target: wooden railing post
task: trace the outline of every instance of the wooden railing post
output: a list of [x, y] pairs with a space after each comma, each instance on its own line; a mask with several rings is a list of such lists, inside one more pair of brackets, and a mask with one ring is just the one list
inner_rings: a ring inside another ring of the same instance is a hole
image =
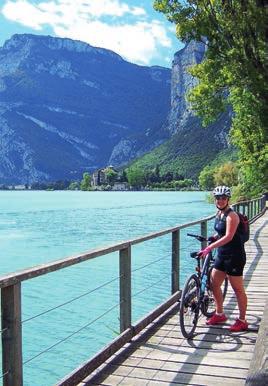
[[[207, 221], [202, 221], [201, 224], [201, 235], [206, 238], [207, 238]], [[206, 241], [205, 241], [201, 243], [201, 248], [204, 249], [206, 247], [207, 243]]]
[[254, 215], [255, 217], [258, 213], [257, 203], [257, 199], [255, 199], [254, 202]]
[[179, 290], [180, 286], [180, 235], [180, 230], [179, 230], [172, 232], [172, 254], [171, 275], [171, 293], [173, 294]]
[[120, 250], [119, 254], [120, 266], [120, 331], [121, 333], [131, 326], [131, 246], [127, 247], [127, 248]]
[[247, 216], [250, 221], [251, 218], [251, 213], [250, 206], [250, 202], [247, 201], [246, 205], [247, 207]]
[[22, 386], [23, 384], [22, 348], [22, 336], [21, 313], [21, 283], [19, 283], [14, 285], [2, 288], [1, 291], [1, 306], [2, 314], [1, 318], [2, 326], [2, 362], [3, 382], [3, 386]]

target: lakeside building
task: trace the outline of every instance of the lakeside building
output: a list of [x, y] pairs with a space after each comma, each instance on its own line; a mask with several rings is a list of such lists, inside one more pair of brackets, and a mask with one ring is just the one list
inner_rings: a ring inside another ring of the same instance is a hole
[[[123, 182], [118, 180], [118, 170], [117, 170], [111, 165], [107, 166], [107, 167], [95, 170], [92, 175], [91, 180], [91, 186], [96, 190], [102, 190], [103, 186], [111, 185], [109, 190], [118, 191], [124, 191], [129, 190], [129, 185], [127, 182]], [[115, 172], [117, 175], [114, 181], [109, 180], [109, 172], [112, 172], [111, 171]]]
[[104, 171], [104, 167], [103, 169], [99, 169], [93, 172], [92, 176], [91, 185], [94, 187], [99, 186], [106, 183], [106, 176]]
[[112, 188], [112, 190], [119, 191], [124, 191], [129, 190], [129, 186], [127, 182], [115, 182]]
[[27, 184], [14, 185], [10, 185], [0, 184], [0, 190], [31, 190], [31, 186]]

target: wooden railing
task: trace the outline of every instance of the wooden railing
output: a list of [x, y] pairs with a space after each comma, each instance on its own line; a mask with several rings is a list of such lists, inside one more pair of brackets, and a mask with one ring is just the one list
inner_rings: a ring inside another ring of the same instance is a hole
[[[112, 343], [57, 384], [60, 385], [76, 385], [107, 359], [127, 342], [167, 309], [175, 305], [180, 296], [180, 250], [181, 245], [180, 234], [181, 230], [196, 225], [200, 224], [200, 233], [207, 238], [207, 224], [214, 216], [209, 217], [166, 229], [137, 238], [90, 251], [86, 253], [10, 274], [0, 277], [1, 299], [1, 311], [2, 359], [2, 377], [4, 386], [23, 386], [22, 334], [21, 307], [21, 282], [28, 280], [92, 259], [114, 252], [119, 252], [120, 282], [120, 334]], [[132, 324], [131, 271], [131, 247], [136, 244], [163, 236], [171, 233], [172, 238], [171, 269], [171, 295], [169, 299], [159, 306], [143, 319], [134, 325]], [[246, 214], [252, 220], [265, 212], [265, 197], [237, 204], [233, 207]]]
[[266, 200], [265, 196], [261, 196], [263, 197], [258, 198], [248, 201], [244, 201], [237, 203], [233, 205], [232, 206], [234, 210], [242, 213], [246, 215], [250, 221], [251, 222], [255, 221], [259, 216], [263, 214], [263, 210], [265, 210]]

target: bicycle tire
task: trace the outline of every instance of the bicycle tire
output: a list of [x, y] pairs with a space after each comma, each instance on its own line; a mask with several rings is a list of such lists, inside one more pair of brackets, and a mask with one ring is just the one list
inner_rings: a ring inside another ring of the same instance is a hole
[[187, 280], [184, 286], [180, 303], [180, 326], [182, 334], [185, 338], [190, 339], [193, 337], [195, 330], [197, 325], [200, 307], [199, 297], [199, 293], [200, 283], [197, 275], [193, 274]]
[[[208, 317], [209, 318], [214, 314], [215, 310], [215, 303], [212, 291], [210, 284], [210, 280], [211, 274], [213, 267], [210, 267], [208, 271], [208, 278], [207, 285], [204, 296], [201, 306], [201, 310], [204, 316]], [[223, 300], [225, 299], [228, 288], [228, 281], [227, 277], [226, 277], [223, 282], [222, 287]]]

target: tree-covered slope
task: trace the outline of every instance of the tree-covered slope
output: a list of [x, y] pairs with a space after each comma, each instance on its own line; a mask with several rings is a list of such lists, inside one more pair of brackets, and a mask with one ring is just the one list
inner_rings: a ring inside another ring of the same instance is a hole
[[186, 178], [197, 180], [200, 171], [207, 165], [212, 163], [217, 159], [221, 162], [226, 159], [233, 159], [235, 151], [232, 147], [228, 147], [223, 144], [225, 140], [224, 136], [230, 126], [230, 115], [222, 114], [215, 124], [211, 125], [206, 128], [202, 127], [198, 118], [194, 117], [190, 117], [185, 127], [180, 129], [180, 131], [174, 134], [171, 138], [161, 145], [131, 164], [141, 168], [145, 171], [151, 171], [158, 165], [160, 169], [160, 174], [164, 174], [167, 172], [171, 172], [182, 175]]

